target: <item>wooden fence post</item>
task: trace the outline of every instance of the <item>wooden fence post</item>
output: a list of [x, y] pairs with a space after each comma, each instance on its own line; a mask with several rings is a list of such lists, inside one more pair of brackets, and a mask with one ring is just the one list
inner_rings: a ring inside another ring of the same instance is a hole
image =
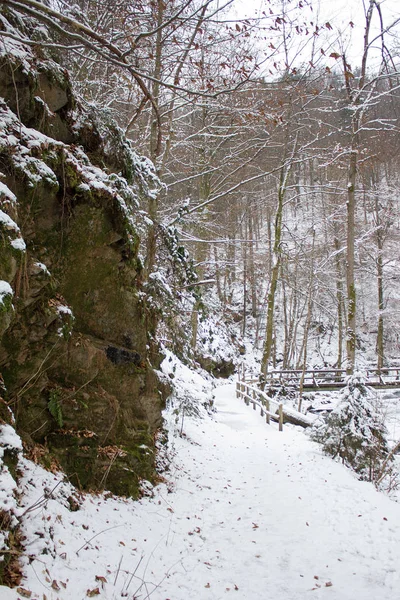
[[281, 402], [279, 405], [279, 431], [283, 431], [283, 407]]
[[266, 423], [269, 424], [270, 424], [270, 404], [269, 399], [266, 399], [265, 405], [266, 407]]

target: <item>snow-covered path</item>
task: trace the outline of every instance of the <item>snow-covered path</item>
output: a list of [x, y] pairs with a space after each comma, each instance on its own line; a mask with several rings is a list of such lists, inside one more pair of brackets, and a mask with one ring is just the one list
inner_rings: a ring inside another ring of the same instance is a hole
[[[39, 510], [27, 513], [26, 528], [32, 562], [26, 565], [24, 587], [33, 592], [32, 598], [85, 600], [89, 593], [105, 599], [130, 598], [161, 600], [220, 600], [232, 596], [238, 600], [302, 600], [307, 598], [337, 600], [397, 600], [400, 596], [400, 506], [376, 491], [371, 484], [357, 481], [350, 471], [321, 455], [320, 448], [294, 427], [285, 427], [281, 434], [274, 426], [267, 426], [258, 414], [235, 398], [234, 385], [224, 385], [216, 389], [216, 415], [210, 420], [186, 420], [184, 428], [187, 437], [175, 439], [177, 454], [166, 484], [159, 485], [154, 498], [137, 502], [89, 497], [79, 511], [71, 513], [58, 500], [51, 500]], [[36, 486], [51, 485], [50, 476], [37, 467]]]
[[265, 424], [259, 415], [235, 399], [232, 385], [217, 389], [216, 400], [217, 412], [215, 425], [212, 430], [190, 431], [191, 439], [201, 444], [193, 463], [193, 446], [180, 449], [180, 459], [188, 466], [186, 476], [197, 487], [185, 490], [187, 479], [178, 479], [178, 493], [173, 503], [175, 536], [184, 536], [193, 521], [201, 531], [193, 537], [189, 556], [183, 561], [188, 572], [179, 584], [182, 593], [171, 597], [182, 599], [196, 592], [196, 598], [219, 599], [237, 587], [237, 597], [245, 599], [273, 599], [288, 600], [311, 597], [316, 598], [375, 600], [399, 598], [400, 532], [400, 507], [375, 491], [371, 484], [358, 482], [351, 473], [328, 458], [321, 455], [318, 447], [307, 440], [302, 431], [286, 428], [282, 434]]

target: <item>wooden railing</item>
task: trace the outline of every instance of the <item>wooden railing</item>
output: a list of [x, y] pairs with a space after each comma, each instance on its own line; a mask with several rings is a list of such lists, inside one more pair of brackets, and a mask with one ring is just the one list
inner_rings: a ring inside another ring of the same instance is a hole
[[[324, 369], [318, 370], [313, 370], [275, 370], [269, 371], [264, 379], [266, 387], [272, 387], [278, 385], [290, 385], [294, 387], [299, 387], [301, 379], [304, 375], [303, 384], [303, 389], [332, 389], [344, 387], [346, 385], [347, 373], [345, 369]], [[381, 369], [373, 368], [363, 368], [362, 371], [365, 375], [367, 385], [379, 388], [393, 388], [400, 387], [400, 367], [386, 367]], [[253, 384], [258, 380], [252, 380]]]
[[267, 424], [270, 424], [270, 419], [279, 423], [279, 431], [283, 431], [283, 408], [282, 403], [278, 403], [270, 398], [261, 390], [245, 381], [244, 379], [240, 379], [240, 372], [236, 384], [236, 394], [237, 398], [242, 398], [247, 405], [252, 404], [254, 411], [259, 407], [261, 416], [266, 418]]
[[245, 372], [244, 367], [239, 367], [238, 372], [238, 379], [236, 383], [236, 396], [244, 400], [247, 405], [252, 404], [254, 411], [259, 407], [261, 416], [264, 417], [269, 425], [271, 420], [278, 422], [279, 426], [279, 431], [282, 431], [284, 422], [287, 422], [304, 427], [311, 426], [315, 420], [315, 416], [306, 415], [291, 407], [278, 402], [269, 396], [265, 391], [261, 390], [258, 386], [259, 381], [255, 379], [247, 379]]

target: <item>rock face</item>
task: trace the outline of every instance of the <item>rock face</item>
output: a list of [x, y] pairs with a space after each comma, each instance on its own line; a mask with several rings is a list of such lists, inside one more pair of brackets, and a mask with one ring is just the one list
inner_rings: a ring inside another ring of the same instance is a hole
[[157, 193], [158, 181], [148, 161], [137, 156], [114, 126], [108, 127], [83, 110], [74, 99], [67, 73], [50, 59], [32, 54], [30, 49], [7, 38], [0, 56], [0, 188], [0, 366], [6, 389], [4, 399], [13, 409], [17, 430], [24, 441], [25, 449], [49, 464], [59, 463], [76, 486], [86, 489], [107, 489], [120, 494], [136, 496], [141, 478], [154, 479], [154, 436], [161, 423], [161, 412], [167, 392], [156, 372], [162, 358], [154, 341], [156, 318], [144, 291], [141, 251], [145, 244], [146, 222], [139, 208], [146, 197]]

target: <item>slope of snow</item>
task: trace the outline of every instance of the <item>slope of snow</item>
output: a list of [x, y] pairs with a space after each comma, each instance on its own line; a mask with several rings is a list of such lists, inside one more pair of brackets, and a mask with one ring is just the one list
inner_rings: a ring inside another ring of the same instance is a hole
[[[351, 472], [321, 454], [319, 447], [294, 427], [286, 426], [281, 434], [274, 426], [267, 426], [258, 414], [235, 398], [234, 385], [230, 384], [215, 389], [215, 417], [198, 420], [184, 419], [184, 437], [173, 436], [174, 456], [167, 482], [156, 488], [153, 498], [144, 498], [138, 502], [101, 496], [86, 496], [77, 512], [70, 512], [67, 506], [71, 489], [57, 477], [31, 465], [21, 486], [25, 495], [24, 533], [27, 537], [23, 588], [32, 592], [31, 598], [69, 600], [90, 597], [165, 600], [217, 600], [231, 597], [242, 600], [302, 600], [308, 598], [338, 600], [393, 600], [398, 599], [400, 550], [400, 506], [375, 490], [371, 484], [358, 481]], [[21, 598], [17, 592], [4, 592], [4, 598]]]

